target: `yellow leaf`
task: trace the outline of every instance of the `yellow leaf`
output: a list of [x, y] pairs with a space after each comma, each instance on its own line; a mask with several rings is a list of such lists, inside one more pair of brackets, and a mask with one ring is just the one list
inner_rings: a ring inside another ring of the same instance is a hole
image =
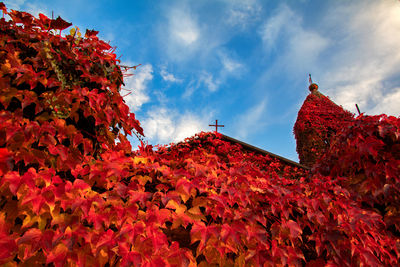
[[21, 227], [23, 227], [21, 228], [29, 227], [34, 224], [34, 223], [38, 221], [38, 217], [36, 216], [31, 217], [28, 213], [24, 220]]
[[188, 213], [195, 215], [202, 215], [202, 213], [199, 208], [199, 206], [195, 206], [188, 210]]
[[73, 36], [74, 36], [76, 32], [76, 28], [71, 28], [70, 31], [70, 35]]
[[206, 207], [207, 207], [208, 203], [207, 202], [207, 198], [200, 196], [201, 197], [197, 197], [193, 199], [193, 206]]
[[44, 217], [43, 215], [39, 217], [38, 220], [38, 227], [40, 230], [44, 230], [47, 224], [47, 217], [49, 217], [45, 215]]
[[186, 194], [186, 193], [181, 191], [180, 193], [179, 191], [179, 194], [183, 202], [186, 203], [187, 201], [190, 197], [190, 195]]
[[186, 206], [179, 204], [174, 200], [172, 199], [170, 200], [169, 200], [166, 206], [166, 208], [173, 209], [175, 209], [175, 211], [178, 215], [183, 214], [186, 210]]
[[138, 220], [145, 220], [146, 216], [146, 212], [141, 210], [139, 210], [137, 216]]
[[99, 265], [101, 266], [105, 266], [105, 265], [108, 261], [108, 253], [102, 248], [99, 253], [98, 260], [99, 258]]
[[194, 207], [188, 210], [186, 213], [189, 217], [195, 220], [202, 220], [206, 221], [206, 219], [202, 212], [200, 211], [199, 206], [195, 206], [197, 207]]
[[145, 185], [149, 180], [150, 184], [152, 182], [152, 178], [149, 176], [145, 176], [140, 175], [136, 176], [136, 177], [140, 185]]
[[134, 165], [135, 164], [139, 164], [141, 163], [146, 164], [147, 162], [147, 158], [141, 157], [137, 157], [133, 158]]
[[172, 223], [171, 229], [175, 229], [182, 225], [183, 224], [183, 220], [181, 218], [177, 218], [173, 220], [173, 225]]
[[235, 266], [244, 267], [245, 265], [245, 255], [244, 253], [242, 254], [238, 257], [236, 258], [235, 262]]
[[250, 189], [254, 192], [264, 193], [264, 190], [261, 189], [252, 185], [250, 185]]

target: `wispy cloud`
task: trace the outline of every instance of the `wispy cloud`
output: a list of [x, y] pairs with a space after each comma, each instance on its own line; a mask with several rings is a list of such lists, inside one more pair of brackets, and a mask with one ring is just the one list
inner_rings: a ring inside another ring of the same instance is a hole
[[182, 80], [177, 78], [171, 73], [170, 73], [167, 71], [165, 66], [162, 66], [160, 72], [160, 74], [164, 81], [171, 82], [175, 82], [179, 83], [183, 81]]
[[265, 21], [259, 30], [259, 33], [262, 39], [266, 53], [276, 52], [275, 50], [279, 49], [280, 53], [275, 61], [269, 71], [273, 71], [278, 73], [283, 71], [290, 74], [294, 79], [299, 79], [316, 67], [321, 55], [329, 45], [329, 39], [316, 31], [304, 27], [301, 15], [294, 12], [291, 8], [283, 4], [276, 9], [276, 14]]
[[[147, 90], [148, 83], [153, 79], [153, 70], [152, 65], [148, 64], [140, 66], [134, 71], [130, 69], [127, 74], [132, 76], [129, 76], [124, 79], [125, 85], [124, 89], [129, 94], [123, 97], [129, 107], [131, 111], [135, 111], [139, 110], [144, 103], [148, 102], [150, 98], [149, 98]], [[124, 91], [121, 92], [124, 94]]]
[[396, 87], [398, 88], [392, 88], [391, 93], [384, 95], [380, 95], [379, 98], [379, 104], [375, 105], [376, 106], [369, 110], [369, 112], [373, 114], [378, 114], [383, 113], [391, 115], [399, 116], [400, 112], [400, 87]]
[[194, 80], [191, 80], [187, 85], [184, 90], [184, 93], [182, 94], [182, 98], [188, 100], [198, 88], [199, 86], [199, 82]]
[[358, 103], [362, 110], [376, 115], [383, 112], [399, 116], [399, 110], [394, 104], [399, 95], [398, 81], [400, 77], [398, 70], [400, 69], [400, 4], [396, 1], [364, 1], [350, 4], [345, 7], [339, 6], [331, 10], [332, 14], [326, 22], [328, 26], [337, 25], [337, 39], [342, 41], [332, 44], [335, 52], [328, 60], [329, 64], [326, 69], [326, 74], [321, 77], [321, 81], [329, 90], [327, 91], [335, 100], [346, 108], [355, 111], [354, 104]]
[[166, 20], [160, 24], [159, 34], [160, 46], [163, 47], [164, 53], [168, 56], [169, 60], [183, 62], [191, 58], [199, 49], [204, 38], [201, 28], [197, 20], [196, 14], [190, 8], [189, 4], [181, 4], [183, 5], [170, 6], [165, 11]]
[[207, 123], [210, 117], [210, 114], [204, 114], [201, 117], [190, 112], [186, 112], [182, 114], [179, 111], [170, 109], [166, 107], [160, 107], [149, 110], [146, 117], [142, 122], [145, 132], [146, 137], [153, 143], [160, 143], [167, 144], [173, 142], [178, 142], [183, 140], [187, 137], [189, 137], [207, 128]]
[[219, 88], [220, 82], [219, 80], [215, 79], [211, 73], [204, 71], [203, 71], [199, 78], [199, 82], [200, 82], [211, 92], [215, 92]]
[[286, 31], [291, 28], [292, 23], [298, 27], [299, 19], [295, 15], [295, 14], [289, 7], [285, 5], [281, 5], [277, 10], [276, 8], [276, 13], [265, 21], [258, 31], [263, 41], [265, 48], [269, 50], [276, 48], [276, 44], [279, 36], [282, 35], [283, 31]]
[[[51, 17], [52, 13], [49, 9], [49, 8], [44, 5], [37, 5], [33, 3], [26, 3], [25, 6], [26, 11], [37, 17], [38, 17], [39, 13], [45, 14], [47, 16]], [[64, 16], [64, 14], [54, 14], [54, 18], [56, 18], [58, 16]]]
[[[178, 62], [186, 67], [195, 64], [200, 68], [210, 70], [215, 64], [215, 57], [223, 48], [230, 39], [238, 33], [238, 28], [232, 24], [234, 21], [239, 25], [243, 25], [254, 18], [260, 7], [257, 0], [241, 1], [229, 1], [223, 0], [214, 4], [222, 9], [217, 9], [210, 12], [204, 11], [211, 8], [208, 3], [202, 1], [198, 2], [186, 1], [179, 2], [179, 4], [173, 4], [163, 9], [165, 17], [165, 19], [160, 21], [158, 33], [158, 38], [160, 46], [168, 60], [172, 62]], [[225, 19], [228, 15], [229, 19]], [[232, 23], [227, 21], [232, 20]]]
[[393, 105], [398, 96], [398, 87], [400, 63], [400, 5], [397, 1], [354, 1], [347, 3], [339, 3], [333, 2], [328, 6], [326, 14], [317, 22], [310, 25], [305, 23], [301, 14], [296, 12], [287, 5], [281, 5], [273, 16], [267, 19], [258, 31], [263, 42], [265, 54], [269, 55], [279, 49], [280, 53], [272, 64], [268, 67], [260, 84], [265, 84], [265, 79], [284, 73], [287, 78], [297, 81], [311, 72], [319, 83], [321, 90], [339, 104], [355, 113], [356, 102], [366, 114], [377, 114], [383, 112], [399, 116], [398, 109]]
[[222, 72], [226, 72], [227, 74], [231, 74], [235, 73], [236, 74], [243, 66], [243, 64], [232, 58], [226, 53], [221, 53], [223, 52], [219, 53], [219, 56], [221, 60], [222, 68]]
[[[45, 14], [47, 16], [51, 17], [51, 12], [48, 7], [40, 3], [39, 4], [35, 3], [30, 3], [25, 0], [14, 0], [10, 1], [8, 0], [3, 1], [3, 2], [6, 6], [8, 10], [14, 10], [23, 11], [27, 12], [36, 17], [38, 17], [39, 13]], [[62, 14], [57, 14], [60, 15]]]
[[191, 98], [193, 94], [200, 89], [207, 89], [208, 93], [213, 93], [217, 91], [222, 81], [220, 77], [216, 77], [211, 73], [204, 70], [203, 71], [188, 83], [182, 96], [185, 99]]
[[244, 29], [250, 24], [259, 19], [261, 13], [262, 7], [260, 3], [256, 0], [223, 0], [227, 5], [227, 12], [228, 14], [227, 21], [230, 25], [237, 26]]
[[248, 135], [257, 132], [257, 130], [265, 126], [266, 125], [265, 114], [267, 105], [267, 101], [265, 100], [260, 101], [257, 105], [250, 108], [243, 114], [240, 116], [238, 118], [237, 128], [238, 130], [236, 134], [238, 138], [242, 139], [246, 139]]
[[169, 28], [171, 35], [172, 39], [183, 46], [188, 46], [196, 42], [199, 38], [200, 32], [199, 28], [195, 19], [192, 15], [189, 9], [180, 9], [176, 8], [176, 9], [171, 10], [171, 14], [169, 16]]
[[[6, 6], [8, 9], [21, 10], [25, 2], [25, 0], [11, 0], [13, 1], [8, 0], [4, 0], [3, 2]], [[37, 15], [36, 13], [35, 15]]]

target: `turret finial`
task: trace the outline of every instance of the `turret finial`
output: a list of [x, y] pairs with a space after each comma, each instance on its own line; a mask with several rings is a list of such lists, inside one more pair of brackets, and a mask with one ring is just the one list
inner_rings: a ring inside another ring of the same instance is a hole
[[311, 74], [309, 74], [309, 85], [310, 83], [309, 88], [309, 90], [312, 92], [314, 92], [318, 90], [318, 86], [315, 82], [314, 84], [311, 77]]

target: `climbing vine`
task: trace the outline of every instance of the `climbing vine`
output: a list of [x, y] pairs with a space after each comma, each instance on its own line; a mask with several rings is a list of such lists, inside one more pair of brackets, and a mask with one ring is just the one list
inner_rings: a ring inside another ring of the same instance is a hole
[[[386, 146], [375, 140], [366, 147], [356, 138], [360, 155], [346, 144], [352, 138], [347, 132], [330, 142], [331, 147], [324, 159], [330, 164], [317, 165], [312, 171], [289, 165], [275, 158], [245, 150], [240, 145], [223, 140], [219, 134], [201, 133], [180, 143], [155, 149], [144, 145], [133, 152], [126, 136], [130, 134], [144, 135], [142, 129], [119, 93], [123, 78], [117, 59], [110, 45], [98, 39], [97, 32], [88, 30], [81, 38], [76, 29], [64, 36], [61, 32], [71, 25], [60, 18], [53, 20], [43, 15], [36, 18], [25, 12], [10, 11], [0, 2], [0, 9], [12, 19], [0, 21], [0, 264], [33, 266], [40, 265], [69, 266], [263, 266], [383, 265], [394, 266], [399, 258], [399, 235], [389, 227], [399, 225], [394, 217], [373, 208], [374, 200], [365, 206], [364, 201], [372, 191], [377, 203], [392, 207], [397, 199], [387, 198], [387, 193], [398, 188], [397, 176], [398, 167], [392, 161], [397, 160], [398, 119], [375, 120], [364, 138], [381, 138]], [[366, 192], [359, 195], [353, 185], [365, 187], [362, 181], [370, 179], [371, 165], [363, 165], [366, 178], [346, 184], [340, 177], [360, 172], [350, 169], [350, 159], [340, 169], [336, 160], [342, 148], [350, 154], [378, 164], [387, 161], [391, 164], [374, 165], [376, 176], [387, 180], [382, 188], [368, 187]], [[369, 119], [359, 119], [353, 126], [352, 132], [364, 131]], [[389, 179], [376, 169], [385, 165]], [[385, 158], [377, 158], [380, 151], [386, 152]]]
[[330, 145], [332, 139], [336, 134], [340, 130], [353, 121], [354, 115], [334, 103], [328, 98], [315, 89], [312, 93], [308, 95], [300, 110], [294, 127], [294, 132], [297, 143], [297, 150], [300, 159], [300, 163], [310, 167], [326, 152], [326, 150]]

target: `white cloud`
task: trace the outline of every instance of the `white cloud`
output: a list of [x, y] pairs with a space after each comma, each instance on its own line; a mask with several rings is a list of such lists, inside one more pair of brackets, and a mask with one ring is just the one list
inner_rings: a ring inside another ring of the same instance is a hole
[[[131, 111], [136, 111], [140, 109], [143, 104], [149, 101], [149, 97], [147, 91], [147, 86], [149, 82], [153, 79], [153, 70], [152, 65], [148, 64], [140, 66], [135, 70], [129, 70], [127, 74], [132, 75], [125, 78], [124, 81], [125, 85], [124, 89], [125, 89], [131, 93], [123, 97], [129, 107]], [[132, 66], [131, 64], [127, 66]], [[124, 94], [122, 90], [122, 95]]]
[[330, 96], [337, 103], [355, 113], [355, 103], [359, 105], [362, 111], [368, 114], [378, 114], [383, 112], [398, 116], [398, 110], [394, 103], [398, 96], [398, 87], [400, 63], [400, 5], [398, 1], [379, 1], [366, 0], [341, 3], [332, 2], [326, 9], [327, 11], [320, 20], [306, 25], [300, 15], [285, 5], [280, 6], [277, 10], [275, 15], [267, 19], [259, 31], [266, 53], [268, 54], [279, 48], [280, 54], [258, 83], [262, 84], [275, 75], [283, 73], [289, 78], [295, 81], [305, 78], [308, 73], [313, 73], [314, 80], [318, 81], [322, 92]]
[[199, 39], [200, 33], [199, 28], [195, 19], [188, 8], [176, 8], [172, 9], [168, 17], [169, 23], [169, 31], [171, 35], [172, 40], [182, 46], [188, 46], [192, 45]]
[[162, 142], [167, 142], [171, 140], [173, 135], [175, 131], [175, 126], [169, 113], [167, 109], [163, 108], [157, 109], [151, 109], [147, 114], [148, 117], [146, 119], [142, 120], [142, 124], [145, 130], [145, 135], [150, 139], [157, 139]]
[[182, 96], [185, 100], [186, 99], [190, 98], [199, 88], [204, 88], [208, 89], [208, 92], [212, 93], [217, 91], [221, 83], [221, 80], [216, 78], [210, 73], [206, 71], [202, 71], [195, 79], [192, 79], [186, 87], [184, 92]]
[[228, 73], [234, 73], [239, 70], [243, 67], [243, 65], [237, 61], [234, 60], [224, 53], [221, 53], [220, 55], [221, 61], [223, 68], [224, 71]]
[[303, 24], [302, 17], [287, 6], [283, 4], [275, 11], [275, 15], [266, 20], [258, 32], [263, 42], [264, 48], [267, 54], [280, 50], [277, 58], [269, 67], [265, 74], [266, 77], [284, 73], [290, 76], [290, 78], [297, 81], [305, 77], [305, 75], [315, 69], [323, 52], [325, 51], [329, 44], [329, 39], [313, 29], [306, 28]]
[[266, 109], [266, 104], [267, 104], [266, 100], [263, 100], [255, 106], [254, 106], [249, 109], [243, 114], [238, 118], [238, 124], [236, 128], [238, 129], [237, 133], [237, 137], [240, 139], [246, 139], [248, 135], [255, 132], [266, 125], [265, 113]]
[[295, 15], [293, 11], [285, 5], [281, 5], [279, 9], [277, 9], [277, 13], [273, 16], [268, 19], [260, 28], [259, 33], [262, 39], [265, 46], [268, 50], [275, 48], [275, 44], [282, 31], [290, 29], [291, 25], [298, 28], [299, 23], [299, 19]]
[[161, 69], [160, 74], [164, 81], [172, 82], [176, 82], [178, 83], [182, 82], [182, 80], [177, 78], [172, 74], [168, 72], [167, 71], [165, 66], [164, 65]]
[[287, 52], [284, 56], [284, 62], [286, 62], [286, 67], [289, 71], [298, 73], [302, 75], [311, 69], [314, 69], [317, 64], [321, 54], [327, 47], [329, 43], [328, 39], [315, 32], [309, 31], [300, 28], [292, 37], [289, 41], [289, 48]]
[[212, 42], [208, 42], [209, 46], [206, 46], [206, 41], [207, 37], [204, 36], [204, 23], [200, 24], [197, 17], [197, 13], [193, 12], [190, 6], [190, 2], [185, 2], [174, 6], [169, 6], [165, 11], [166, 20], [163, 21], [158, 27], [158, 36], [160, 47], [163, 51], [161, 52], [166, 55], [169, 61], [182, 63], [187, 61], [196, 57], [199, 58], [201, 54], [208, 50], [211, 45]]
[[165, 19], [158, 26], [158, 40], [164, 55], [166, 55], [171, 62], [178, 62], [185, 67], [195, 64], [204, 68], [210, 69], [210, 66], [215, 66], [215, 56], [222, 47], [237, 33], [237, 29], [232, 29], [231, 25], [227, 25], [226, 17], [228, 8], [234, 6], [229, 4], [222, 6], [224, 10], [214, 10], [210, 12], [208, 10], [216, 5], [209, 6], [209, 3], [201, 1], [183, 1], [176, 5], [170, 6], [164, 10], [165, 14]]
[[183, 140], [187, 137], [190, 137], [206, 128], [210, 115], [199, 116], [189, 112], [187, 112], [182, 115], [180, 112], [163, 107], [162, 107], [149, 110], [146, 118], [142, 121], [142, 125], [145, 130], [145, 136], [155, 143], [163, 143], [165, 144], [173, 142], [178, 142]]
[[[26, 3], [25, 7], [26, 11], [33, 15], [33, 16], [38, 17], [39, 13], [41, 13], [51, 18], [52, 14], [52, 13], [46, 6], [33, 4], [34, 3]], [[60, 15], [61, 16], [60, 14], [54, 14], [54, 19]]]
[[329, 64], [326, 68], [326, 74], [322, 76], [321, 83], [328, 89], [327, 93], [336, 101], [355, 113], [355, 103], [368, 114], [378, 114], [383, 112], [399, 116], [399, 110], [394, 104], [399, 95], [398, 86], [394, 81], [400, 78], [398, 71], [400, 67], [400, 4], [395, 1], [363, 1], [343, 6], [339, 6], [331, 11], [332, 12], [326, 22], [329, 28], [334, 24], [337, 30], [336, 35], [337, 42], [332, 44], [331, 48], [336, 50], [332, 56], [326, 59]]
[[193, 94], [198, 88], [199, 86], [199, 82], [194, 80], [193, 80], [189, 82], [189, 83], [186, 87], [184, 92], [182, 96], [185, 100], [186, 99], [190, 98]]
[[210, 92], [214, 92], [218, 90], [220, 83], [220, 81], [214, 78], [213, 75], [205, 71], [200, 75], [199, 80], [199, 81], [205, 85], [208, 89]]
[[196, 90], [203, 87], [207, 88], [209, 92], [213, 93], [219, 89], [220, 85], [224, 83], [228, 78], [232, 76], [236, 77], [240, 77], [244, 69], [244, 65], [238, 61], [228, 56], [229, 55], [225, 52], [218, 52], [217, 54], [220, 61], [221, 66], [219, 70], [214, 72], [214, 74], [204, 70], [193, 80], [188, 84], [182, 96], [184, 98], [190, 98]]
[[[8, 10], [8, 11], [13, 10], [22, 11], [30, 13], [33, 17], [38, 17], [39, 13], [41, 13], [51, 18], [51, 11], [45, 6], [41, 4], [31, 3], [27, 3], [26, 0], [14, 0], [10, 1], [6, 0], [3, 2]], [[6, 19], [10, 18], [7, 14]]]
[[398, 117], [400, 113], [400, 104], [399, 106], [400, 100], [400, 87], [399, 87], [392, 89], [392, 92], [384, 96], [380, 96], [380, 100], [378, 105], [377, 105], [369, 111], [373, 114], [377, 114], [384, 113], [389, 115], [393, 115]]
[[227, 21], [229, 25], [237, 26], [241, 26], [239, 27], [244, 28], [249, 24], [257, 20], [261, 13], [262, 8], [257, 0], [225, 0], [224, 2], [228, 5], [227, 9], [228, 15]]
[[[11, 0], [13, 1], [7, 0], [3, 0], [5, 1], [1, 1], [6, 5], [7, 9], [19, 10], [20, 11], [25, 2], [25, 0]], [[34, 15], [33, 13], [32, 15]]]
[[188, 113], [184, 115], [179, 119], [176, 129], [176, 134], [174, 138], [174, 142], [182, 141], [183, 140], [188, 137], [192, 136], [197, 133], [205, 129], [208, 120], [206, 120], [195, 115], [190, 113]]

